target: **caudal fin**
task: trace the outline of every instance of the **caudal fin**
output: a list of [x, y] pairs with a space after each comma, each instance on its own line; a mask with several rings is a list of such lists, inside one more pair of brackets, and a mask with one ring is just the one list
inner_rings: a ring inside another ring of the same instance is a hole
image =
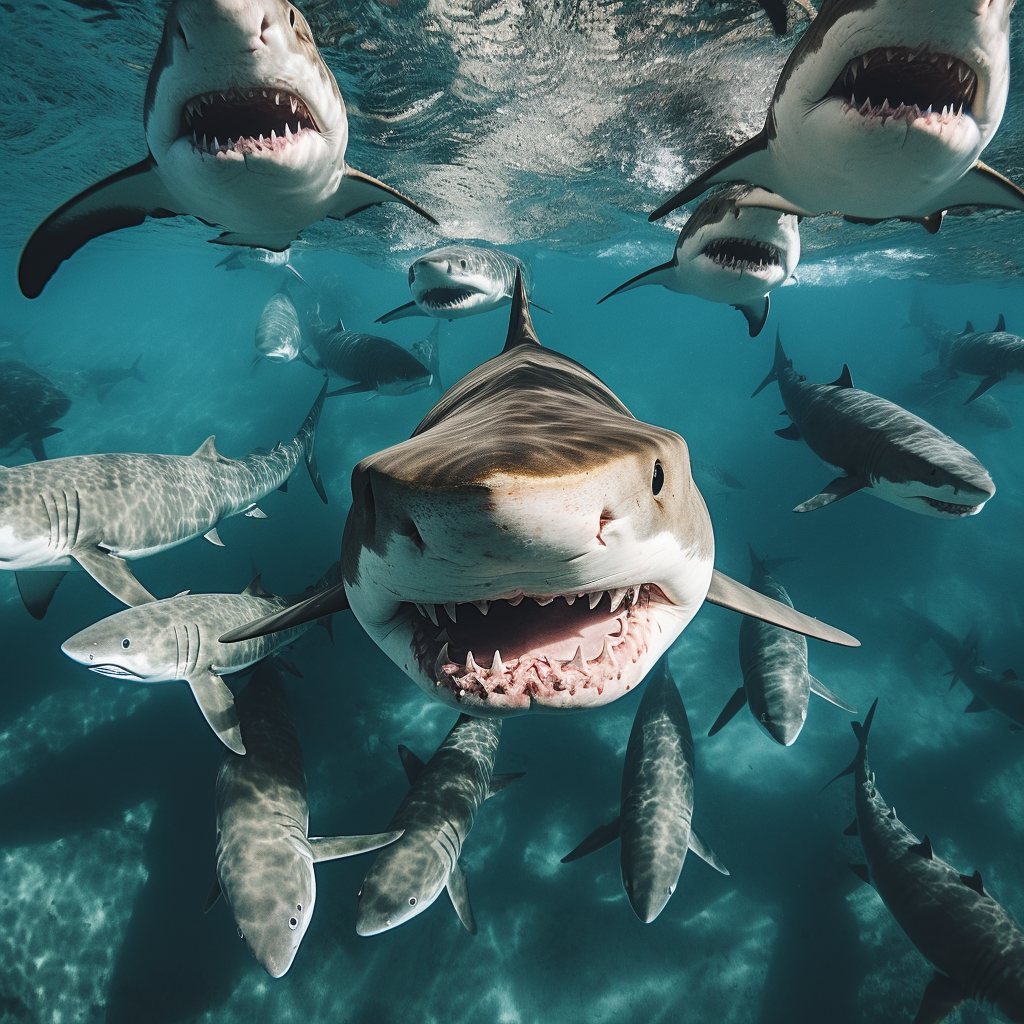
[[325, 378], [324, 385], [297, 434], [303, 439], [303, 448], [305, 461], [310, 477], [317, 492], [324, 503], [329, 501], [321, 479], [316, 460], [314, 450], [316, 431], [327, 393], [328, 383]]
[[858, 742], [858, 752], [848, 766], [834, 777], [822, 788], [821, 793], [840, 778], [853, 773], [866, 755], [868, 735], [878, 701], [876, 697], [869, 710], [863, 724], [856, 722], [850, 723]]
[[769, 384], [778, 380], [779, 372], [783, 369], [792, 366], [792, 361], [788, 360], [781, 344], [781, 340], [779, 330], [777, 329], [775, 348], [774, 361], [771, 369], [768, 374], [752, 394], [751, 397], [755, 397], [758, 394]]

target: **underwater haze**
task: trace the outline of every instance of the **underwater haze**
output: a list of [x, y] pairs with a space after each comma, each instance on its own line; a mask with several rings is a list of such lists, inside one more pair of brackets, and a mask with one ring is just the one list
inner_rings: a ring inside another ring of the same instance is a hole
[[[110, 452], [193, 453], [210, 434], [230, 459], [293, 438], [323, 384], [323, 370], [302, 360], [254, 363], [256, 322], [279, 287], [351, 330], [382, 334], [410, 351], [439, 323], [440, 382], [445, 388], [503, 349], [509, 306], [460, 320], [373, 321], [409, 300], [407, 269], [415, 255], [453, 240], [500, 246], [531, 265], [538, 340], [589, 368], [640, 419], [683, 435], [713, 524], [716, 568], [746, 583], [751, 558], [794, 559], [773, 571], [799, 609], [858, 637], [861, 648], [807, 641], [810, 672], [859, 711], [856, 717], [814, 696], [796, 744], [776, 745], [744, 709], [720, 734], [706, 735], [739, 685], [738, 614], [706, 603], [667, 654], [695, 738], [694, 824], [731, 873], [688, 856], [673, 897], [651, 925], [638, 920], [622, 887], [617, 843], [569, 865], [559, 860], [618, 811], [623, 759], [641, 693], [583, 712], [505, 718], [494, 772], [526, 775], [481, 808], [462, 856], [479, 933], [463, 929], [447, 895], [403, 926], [368, 938], [355, 933], [356, 895], [374, 854], [316, 865], [316, 910], [290, 971], [275, 980], [251, 956], [224, 900], [202, 913], [216, 875], [214, 785], [225, 753], [181, 681], [149, 686], [91, 674], [60, 651], [67, 638], [123, 607], [84, 572], [69, 572], [42, 620], [28, 616], [12, 572], [0, 572], [0, 1023], [5, 1024], [207, 1024], [311, 1022], [849, 1024], [910, 1024], [933, 972], [874, 891], [847, 868], [864, 859], [859, 838], [843, 834], [856, 810], [849, 778], [819, 791], [858, 751], [851, 728], [878, 697], [869, 753], [879, 789], [907, 827], [965, 875], [980, 871], [986, 889], [1018, 923], [1024, 920], [1024, 734], [997, 712], [964, 714], [972, 694], [949, 681], [950, 661], [902, 611], [909, 607], [961, 638], [977, 626], [979, 655], [991, 669], [1024, 671], [1024, 388], [1001, 383], [967, 406], [976, 381], [930, 386], [927, 328], [1024, 331], [1024, 213], [988, 210], [951, 218], [936, 236], [913, 224], [853, 225], [832, 217], [804, 221], [797, 281], [774, 291], [766, 328], [755, 338], [730, 306], [647, 286], [596, 304], [624, 280], [668, 259], [683, 217], [652, 226], [645, 215], [691, 175], [760, 127], [773, 84], [809, 13], [790, 2], [790, 33], [777, 37], [757, 4], [311, 2], [302, 8], [349, 107], [352, 164], [412, 196], [441, 221], [438, 229], [399, 206], [311, 226], [289, 253], [301, 282], [279, 265], [225, 271], [212, 229], [192, 219], [148, 223], [94, 240], [64, 263], [37, 300], [18, 292], [17, 256], [36, 223], [77, 191], [145, 154], [140, 109], [165, 10], [133, 0], [0, 4], [5, 159], [0, 167], [0, 359], [27, 363], [73, 399], [44, 448], [49, 459]], [[427, 761], [456, 721], [455, 711], [424, 696], [347, 611], [287, 652], [302, 677], [284, 677], [306, 765], [311, 836], [381, 833], [408, 791], [399, 743]], [[303, 468], [258, 503], [267, 519], [234, 516], [216, 527], [223, 547], [198, 539], [131, 565], [152, 594], [240, 592], [256, 573], [274, 594], [301, 594], [338, 559], [356, 462], [409, 437], [442, 393], [435, 384], [403, 395], [355, 393], [327, 399], [316, 434], [316, 458], [329, 502], [323, 505]], [[978, 514], [952, 521], [911, 513], [864, 490], [806, 516], [791, 512], [836, 476], [806, 445], [779, 437], [782, 403], [775, 383], [750, 398], [773, 364], [776, 330], [798, 374], [831, 383], [847, 363], [855, 386], [918, 413], [978, 457], [998, 489]], [[1011, 99], [985, 162], [1024, 182], [1024, 35], [1018, 10], [1011, 37]], [[945, 1019], [960, 1024], [1004, 1021], [989, 1004], [966, 1002]], [[133, 366], [139, 368], [99, 396], [86, 371]], [[6, 468], [33, 461], [22, 448], [2, 455]]]

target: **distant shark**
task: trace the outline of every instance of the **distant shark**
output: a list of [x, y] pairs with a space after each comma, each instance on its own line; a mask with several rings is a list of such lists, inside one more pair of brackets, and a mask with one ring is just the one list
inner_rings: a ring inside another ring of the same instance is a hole
[[74, 456], [0, 470], [0, 569], [15, 570], [22, 598], [33, 617], [42, 618], [67, 567], [79, 566], [124, 604], [139, 605], [155, 599], [135, 578], [125, 559], [144, 557], [201, 537], [221, 546], [216, 527], [225, 518], [240, 513], [257, 518], [266, 518], [255, 503], [278, 487], [283, 489], [295, 468], [304, 460], [321, 500], [327, 501], [313, 452], [316, 429], [326, 393], [326, 383], [294, 439], [269, 451], [259, 448], [240, 460], [229, 459], [217, 452], [211, 435], [192, 456], [131, 453]]
[[501, 250], [460, 244], [442, 247], [427, 253], [414, 260], [409, 269], [408, 280], [413, 300], [379, 317], [376, 322], [387, 323], [404, 317], [427, 316], [451, 321], [502, 307], [511, 304], [517, 273], [522, 275], [528, 297], [533, 290], [532, 274], [528, 264], [516, 257]]
[[992, 332], [976, 332], [972, 323], [968, 321], [962, 334], [943, 339], [938, 348], [939, 365], [921, 376], [923, 380], [934, 383], [962, 376], [980, 378], [980, 383], [964, 404], [970, 404], [998, 383], [1024, 384], [1024, 338], [1007, 332], [1004, 318], [1001, 314]]
[[305, 18], [288, 0], [251, 4], [228, 0], [173, 0], [166, 18], [162, 41], [149, 76], [142, 120], [150, 153], [145, 159], [91, 186], [47, 217], [26, 243], [18, 268], [20, 290], [29, 298], [37, 297], [61, 263], [94, 237], [154, 219], [186, 214], [226, 229], [216, 242], [284, 251], [303, 229], [325, 217], [342, 219], [381, 202], [401, 202], [434, 223], [433, 218], [401, 193], [345, 163], [349, 122], [336, 80], [317, 48]]
[[501, 731], [501, 720], [483, 720], [462, 715], [427, 764], [402, 745], [399, 750], [411, 788], [388, 826], [392, 832], [402, 831], [401, 838], [377, 855], [358, 892], [356, 932], [368, 937], [399, 926], [426, 910], [446, 889], [462, 924], [473, 934], [478, 931], [469, 899], [467, 880], [458, 859], [482, 803], [521, 777], [521, 773], [494, 776], [493, 769]]
[[622, 779], [620, 815], [607, 825], [599, 827], [561, 861], [568, 864], [620, 838], [621, 844], [621, 869], [623, 885], [632, 908], [643, 923], [651, 923], [661, 913], [676, 888], [688, 849], [726, 876], [728, 870], [692, 826], [694, 802], [694, 746], [686, 712], [664, 656], [649, 682], [639, 705], [626, 748]]
[[917, 513], [942, 518], [960, 518], [977, 514], [996, 491], [990, 476], [974, 455], [919, 417], [886, 400], [855, 388], [847, 365], [837, 380], [826, 384], [811, 383], [795, 372], [777, 334], [773, 368], [753, 393], [754, 397], [771, 382], [777, 381], [791, 426], [774, 432], [787, 440], [803, 440], [822, 460], [845, 471], [818, 494], [794, 508], [795, 512], [810, 512], [861, 490]]
[[298, 313], [286, 282], [268, 300], [262, 311], [255, 330], [255, 345], [257, 353], [253, 366], [258, 365], [260, 358], [273, 362], [291, 362], [299, 356], [304, 346], [302, 330]]
[[660, 285], [672, 291], [696, 295], [710, 301], [729, 304], [745, 316], [751, 337], [757, 336], [764, 327], [770, 308], [769, 292], [792, 280], [800, 255], [800, 239], [797, 216], [757, 207], [742, 208], [736, 201], [750, 191], [749, 187], [739, 186], [722, 190], [698, 206], [678, 236], [672, 260], [636, 276], [600, 299], [598, 304], [621, 292], [645, 285]]
[[706, 600], [829, 641], [856, 647], [854, 638], [730, 580], [713, 568], [714, 538], [706, 505], [692, 479], [686, 443], [677, 433], [637, 421], [606, 385], [580, 364], [540, 345], [529, 316], [524, 280], [518, 278], [505, 349], [450, 388], [405, 442], [365, 458], [352, 471], [353, 502], [342, 539], [342, 584], [221, 639], [232, 642], [349, 605], [368, 635], [428, 694], [447, 705], [477, 716], [520, 714], [534, 709], [569, 711], [605, 705], [637, 686]]
[[[815, 693], [844, 710], [856, 714], [856, 710], [829, 690], [808, 671], [806, 637], [767, 623], [746, 617], [741, 620], [739, 638], [739, 658], [744, 684], [736, 690], [707, 735], [716, 735], [746, 703], [756, 722], [770, 737], [783, 746], [791, 746], [800, 734], [806, 719], [810, 694]], [[771, 568], [791, 559], [762, 560], [748, 545], [751, 563], [751, 588], [784, 604], [792, 605], [788, 592], [771, 574]]]
[[977, 159], [996, 133], [1005, 108], [1009, 84], [1009, 19], [1014, 0], [949, 0], [937, 5], [925, 0], [827, 0], [795, 47], [776, 84], [764, 128], [686, 186], [649, 216], [656, 221], [718, 183], [743, 182], [760, 187], [742, 198], [741, 205], [763, 206], [802, 216], [835, 212], [860, 223], [896, 218], [921, 222], [930, 232], [938, 231], [945, 209], [961, 206], [993, 206], [1024, 211], [1024, 191]]
[[926, 989], [914, 1024], [939, 1024], [962, 1002], [973, 999], [993, 1005], [1016, 1024], [1024, 1023], [1024, 936], [1006, 912], [986, 890], [979, 872], [966, 876], [934, 854], [929, 837], [919, 840], [896, 816], [895, 809], [888, 807], [877, 788], [868, 762], [867, 740], [877, 702], [876, 698], [863, 724], [852, 723], [860, 747], [852, 763], [836, 779], [854, 773], [856, 817], [845, 833], [859, 836], [867, 863], [850, 866], [864, 882], [872, 884], [902, 930], [936, 969]]
[[[15, 450], [27, 447], [38, 462], [48, 459], [44, 444], [46, 438], [61, 432], [63, 428], [53, 426], [54, 422], [68, 413], [72, 403], [68, 395], [41, 373], [22, 362], [14, 360], [0, 360], [0, 447], [10, 446]], [[2, 538], [3, 502], [0, 500], [0, 538]], [[0, 481], [5, 473], [11, 471], [0, 467]], [[2, 539], [0, 539], [0, 568], [2, 565]], [[0, 499], [3, 495], [3, 486], [0, 482]]]
[[228, 753], [219, 771], [216, 784], [216, 848], [217, 880], [206, 910], [210, 909], [222, 892], [236, 922], [237, 931], [261, 966], [273, 977], [279, 978], [288, 972], [312, 918], [316, 896], [315, 864], [375, 850], [402, 837], [402, 830], [360, 836], [316, 837], [308, 836], [308, 807], [302, 750], [280, 674], [273, 658], [258, 664], [252, 678], [235, 700], [246, 756]]

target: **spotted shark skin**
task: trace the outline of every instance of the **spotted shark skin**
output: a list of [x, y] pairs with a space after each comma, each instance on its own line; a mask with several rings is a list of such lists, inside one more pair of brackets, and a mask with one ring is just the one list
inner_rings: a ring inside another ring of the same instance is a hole
[[867, 755], [868, 735], [877, 703], [876, 698], [863, 724], [852, 723], [860, 746], [854, 761], [837, 778], [853, 773], [856, 817], [845, 834], [859, 836], [867, 865], [850, 865], [860, 878], [874, 887], [904, 933], [937, 970], [926, 989], [914, 1024], [937, 1024], [962, 1002], [973, 999], [997, 1007], [1014, 1024], [1024, 1023], [1024, 935], [1005, 911], [985, 889], [979, 871], [968, 877], [934, 854], [929, 837], [919, 840], [896, 816], [895, 809], [888, 806], [876, 786]]
[[188, 215], [225, 229], [217, 243], [284, 252], [303, 229], [324, 218], [343, 219], [381, 202], [400, 202], [435, 224], [432, 217], [401, 193], [345, 163], [349, 137], [347, 115], [337, 81], [320, 54], [304, 16], [288, 0], [173, 0], [167, 13], [161, 43], [149, 75], [142, 119], [149, 152], [147, 158], [89, 187], [49, 215], [27, 241], [17, 269], [22, 294], [36, 298], [63, 261], [96, 236], [141, 224], [147, 219]]
[[235, 701], [246, 751], [244, 756], [228, 752], [218, 774], [216, 784], [216, 889], [208, 910], [222, 893], [241, 936], [258, 962], [274, 978], [282, 977], [291, 967], [313, 915], [316, 897], [315, 864], [374, 850], [401, 837], [400, 831], [365, 836], [310, 837], [308, 833], [308, 808], [303, 753], [281, 676], [273, 658], [262, 661]]
[[220, 545], [215, 526], [225, 518], [240, 513], [262, 517], [256, 502], [285, 483], [303, 459], [322, 499], [327, 502], [313, 453], [316, 429], [326, 393], [326, 383], [292, 442], [254, 451], [241, 460], [228, 459], [217, 452], [211, 435], [192, 456], [133, 453], [74, 456], [0, 470], [0, 568], [15, 571], [29, 611], [41, 619], [60, 580], [53, 573], [37, 584], [28, 570], [62, 570], [78, 565], [121, 601], [132, 606], [154, 599], [132, 575], [126, 561], [164, 551], [202, 536]]
[[775, 432], [787, 440], [803, 440], [822, 460], [845, 471], [818, 494], [796, 507], [795, 512], [809, 512], [861, 490], [908, 510], [933, 517], [958, 519], [979, 513], [996, 489], [987, 471], [972, 453], [919, 417], [882, 398], [854, 388], [848, 366], [836, 381], [826, 384], [811, 383], [795, 372], [777, 334], [773, 368], [753, 393], [755, 397], [769, 383], [777, 381], [791, 426]]
[[506, 306], [512, 302], [517, 273], [522, 275], [528, 297], [533, 291], [533, 276], [528, 264], [503, 250], [464, 245], [452, 245], [433, 250], [414, 260], [409, 269], [408, 279], [413, 301], [388, 312], [377, 319], [377, 323], [388, 323], [397, 319], [414, 316], [427, 316], [451, 321]]
[[612, 823], [598, 828], [561, 861], [567, 864], [619, 838], [621, 842], [621, 871], [624, 890], [639, 920], [649, 924], [659, 916], [676, 888], [688, 849], [724, 875], [730, 874], [704, 840], [692, 828], [695, 768], [694, 745], [684, 705], [667, 666], [667, 658], [663, 658], [647, 685], [636, 714], [627, 745], [623, 767], [620, 815]]
[[672, 259], [633, 278], [600, 299], [598, 304], [619, 293], [646, 285], [660, 285], [676, 293], [692, 294], [709, 301], [729, 304], [742, 313], [748, 324], [749, 336], [754, 337], [761, 333], [769, 313], [771, 291], [792, 279], [800, 258], [800, 240], [798, 220], [794, 215], [757, 207], [740, 207], [737, 201], [751, 190], [746, 186], [732, 186], [720, 190], [697, 207], [678, 236]]
[[390, 832], [402, 830], [402, 837], [379, 853], [359, 889], [356, 928], [358, 935], [369, 936], [400, 926], [427, 909], [446, 888], [461, 922], [473, 935], [478, 931], [468, 896], [467, 880], [458, 861], [482, 803], [522, 775], [492, 775], [501, 732], [501, 720], [484, 720], [462, 715], [426, 765], [405, 747], [399, 749], [411, 787], [388, 826]]
[[972, 403], [1000, 382], [1019, 385], [1024, 384], [1024, 338], [1006, 331], [1005, 319], [1000, 316], [995, 329], [989, 332], [976, 332], [969, 321], [963, 334], [943, 338], [938, 349], [939, 365], [921, 376], [932, 383], [962, 376], [981, 379], [978, 387], [965, 401], [965, 405]]

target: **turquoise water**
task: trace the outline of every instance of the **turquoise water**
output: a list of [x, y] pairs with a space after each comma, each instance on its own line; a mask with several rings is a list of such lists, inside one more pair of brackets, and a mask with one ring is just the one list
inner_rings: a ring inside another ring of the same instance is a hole
[[[691, 855], [667, 910], [650, 926], [636, 921], [621, 886], [616, 846], [567, 866], [558, 860], [617, 808], [622, 758], [638, 695], [580, 715], [512, 718], [505, 723], [496, 770], [527, 776], [482, 809], [463, 856], [480, 933], [468, 935], [445, 898], [408, 924], [369, 940], [354, 934], [355, 899], [367, 858], [319, 865], [316, 913], [289, 974], [273, 981], [247, 953], [224, 902], [201, 914], [214, 874], [213, 782], [223, 755], [182, 683], [143, 687], [96, 677], [61, 655], [63, 640], [121, 606], [83, 573], [69, 574], [42, 622], [28, 618], [9, 572], [0, 580], [4, 665], [0, 690], [0, 1021], [25, 1022], [563, 1022], [693, 1021], [744, 1024], [880, 1024], [911, 1020], [932, 971], [880, 902], [845, 866], [862, 858], [858, 840], [841, 834], [853, 815], [850, 779], [818, 791], [855, 753], [849, 715], [815, 698], [796, 746], [776, 747], [744, 711], [717, 737], [705, 735], [740, 680], [736, 614], [705, 605], [669, 653], [697, 744], [695, 823], [732, 872], [723, 878]], [[777, 572], [797, 607], [855, 634], [864, 644], [854, 651], [810, 641], [810, 671], [863, 713], [879, 697], [870, 750], [880, 789], [909, 827], [964, 873], [980, 870], [987, 888], [1018, 921], [1024, 919], [1024, 766], [1021, 739], [997, 713], [965, 715], [966, 689], [948, 690], [947, 661], [901, 626], [894, 607], [906, 602], [960, 636], [977, 623], [988, 666], [1024, 668], [1024, 406], [1020, 389], [994, 389], [1013, 426], [995, 431], [952, 405], [918, 410], [980, 457], [999, 489], [980, 515], [955, 523], [915, 515], [861, 493], [806, 517], [789, 512], [835, 475], [804, 446], [775, 437], [781, 405], [775, 386], [748, 398], [770, 367], [776, 327], [799, 372], [830, 382], [848, 362], [856, 386], [898, 401], [934, 361], [907, 322], [913, 303], [949, 329], [990, 328], [1003, 312], [1010, 331], [1024, 331], [1021, 215], [984, 219], [982, 246], [933, 241], [915, 227], [885, 227], [887, 252], [844, 236], [831, 251], [819, 227], [797, 286], [775, 292], [767, 329], [753, 340], [735, 311], [650, 287], [595, 306], [600, 296], [670, 252], [672, 233], [650, 228], [637, 213], [573, 235], [572, 220], [532, 243], [526, 230], [480, 232], [533, 264], [539, 339], [597, 372], [638, 418], [679, 431], [697, 458], [735, 475], [743, 489], [703, 488], [714, 525], [718, 568], [746, 581], [749, 543], [762, 555], [796, 557]], [[91, 176], [50, 193], [24, 141], [4, 175], [0, 340], [21, 341], [24, 360], [55, 380], [94, 366], [129, 366], [141, 353], [145, 382], [124, 380], [104, 399], [78, 393], [47, 447], [50, 457], [118, 451], [192, 452], [211, 434], [228, 457], [292, 437], [320, 387], [321, 375], [301, 362], [252, 368], [254, 326], [283, 271], [224, 273], [201, 225], [151, 225], [95, 241], [64, 265], [38, 301], [21, 299], [14, 279], [18, 249], [33, 222]], [[286, 683], [304, 748], [312, 835], [380, 831], [408, 790], [396, 749], [401, 742], [427, 759], [452, 725], [455, 713], [426, 699], [346, 614], [335, 616], [333, 640], [313, 629], [291, 654], [304, 676]], [[322, 505], [302, 470], [260, 504], [269, 519], [231, 518], [218, 527], [224, 549], [198, 541], [133, 564], [137, 577], [155, 594], [241, 590], [256, 571], [274, 592], [301, 592], [337, 558], [355, 462], [408, 436], [438, 396], [423, 390], [405, 397], [348, 396], [328, 401], [317, 436], [317, 460], [331, 503]], [[295, 248], [293, 260], [330, 315], [410, 347], [434, 326], [424, 318], [373, 328], [375, 317], [409, 300], [404, 271], [412, 254], [441, 242], [396, 214], [384, 241], [359, 233], [352, 248], [326, 232]], [[441, 326], [441, 370], [446, 385], [500, 350], [508, 323], [505, 309]], [[85, 11], [57, 4], [41, 17], [100, 46], [83, 60], [114, 63], [103, 47], [149, 14], [84, 24]], [[49, 148], [85, 138], [79, 110], [67, 136], [51, 116]], [[948, 1019], [981, 1024], [999, 1016], [969, 1003]], [[576, 210], [586, 173], [574, 164], [566, 202]], [[545, 203], [559, 210], [558, 179], [544, 178]], [[32, 103], [45, 76], [22, 84], [19, 103]], [[5, 9], [9, 29], [26, 32], [25, 13]], [[754, 52], [786, 50], [757, 37]], [[146, 64], [150, 37], [130, 56]], [[527, 202], [519, 179], [509, 203]], [[99, 174], [115, 167], [91, 155]]]

